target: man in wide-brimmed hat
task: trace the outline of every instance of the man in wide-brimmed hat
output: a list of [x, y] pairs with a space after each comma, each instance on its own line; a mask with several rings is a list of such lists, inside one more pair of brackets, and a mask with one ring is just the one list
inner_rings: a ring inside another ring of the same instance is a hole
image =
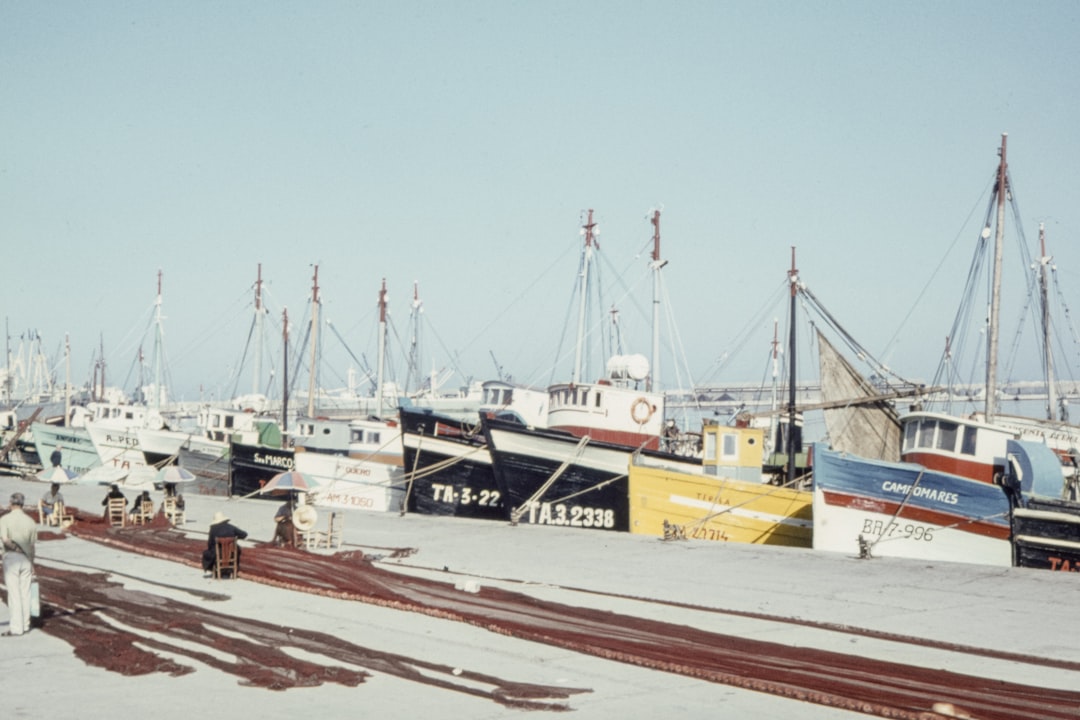
[[[228, 516], [220, 511], [216, 511], [209, 528], [208, 539], [208, 548], [203, 552], [202, 559], [203, 570], [212, 573], [216, 564], [216, 542], [218, 538], [231, 537], [238, 539], [244, 539], [248, 536], [246, 532], [230, 524]], [[237, 557], [239, 562], [240, 548], [237, 544]]]

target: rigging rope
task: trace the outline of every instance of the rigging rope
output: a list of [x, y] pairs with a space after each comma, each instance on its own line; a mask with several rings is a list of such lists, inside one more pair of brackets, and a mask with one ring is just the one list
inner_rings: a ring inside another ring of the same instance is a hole
[[539, 489], [520, 506], [512, 510], [511, 515], [511, 525], [516, 525], [532, 503], [536, 502], [565, 471], [576, 458], [579, 457], [590, 439], [588, 435], [581, 438], [575, 447], [574, 454], [568, 457], [545, 482], [541, 485]]

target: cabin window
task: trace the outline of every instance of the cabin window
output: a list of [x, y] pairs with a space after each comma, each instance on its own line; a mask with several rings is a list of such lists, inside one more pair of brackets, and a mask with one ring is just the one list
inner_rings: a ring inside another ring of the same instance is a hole
[[378, 445], [381, 440], [381, 434], [377, 432], [369, 432], [368, 435], [368, 443]]
[[597, 392], [594, 395], [594, 406], [597, 408], [601, 408], [602, 394], [603, 393]]
[[909, 451], [915, 447], [918, 428], [918, 423], [914, 422], [909, 422], [905, 424], [904, 431], [904, 450]]
[[956, 423], [942, 421], [939, 424], [939, 432], [937, 444], [938, 449], [950, 452], [955, 452], [958, 427]]
[[[224, 428], [232, 428], [234, 425], [234, 416], [228, 415], [224, 417]], [[221, 421], [219, 417], [215, 415], [214, 426], [221, 426]]]
[[705, 439], [704, 456], [704, 460], [714, 461], [716, 458], [717, 443], [716, 445], [716, 435], [710, 432], [705, 434], [704, 441]]
[[922, 448], [933, 447], [934, 432], [936, 425], [936, 421], [925, 421], [920, 424], [920, 429], [918, 439], [918, 447]]
[[508, 389], [503, 392], [502, 396], [503, 398], [500, 404], [505, 405], [511, 404], [513, 396], [513, 393], [511, 389]]
[[216, 414], [212, 414], [209, 416], [208, 427], [219, 427], [222, 425], [220, 416]]
[[361, 430], [355, 429], [350, 431], [350, 442], [355, 443], [359, 443], [363, 441], [363, 431]]
[[738, 457], [738, 446], [737, 442], [738, 438], [737, 434], [733, 433], [727, 433], [722, 436], [722, 458], [732, 460]]
[[974, 456], [976, 453], [976, 444], [977, 428], [973, 426], [965, 426], [963, 429], [963, 435], [961, 449], [962, 454]]

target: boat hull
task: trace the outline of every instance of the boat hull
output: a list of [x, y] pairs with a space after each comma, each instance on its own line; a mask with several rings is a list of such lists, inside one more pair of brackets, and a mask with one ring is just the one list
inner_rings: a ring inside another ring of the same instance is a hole
[[[635, 448], [593, 442], [554, 431], [524, 427], [518, 424], [484, 418], [482, 422], [491, 454], [496, 482], [503, 493], [513, 521], [526, 523], [607, 531], [630, 531], [628, 470], [631, 456]], [[657, 461], [684, 472], [700, 472], [700, 461], [672, 457], [660, 460], [660, 454], [654, 454]]]
[[276, 475], [294, 469], [294, 451], [290, 448], [277, 448], [261, 445], [232, 442], [230, 446], [230, 494], [234, 496], [247, 497], [265, 497], [269, 499], [281, 499], [262, 495], [258, 491]]
[[509, 517], [502, 490], [497, 485], [485, 437], [477, 426], [446, 416], [401, 408], [402, 439], [406, 485], [407, 511], [413, 513], [506, 521]]
[[630, 466], [629, 483], [630, 511], [630, 532], [659, 537], [806, 547], [812, 546], [812, 492], [729, 478], [679, 472], [634, 464]]
[[1001, 487], [958, 476], [932, 471], [915, 464], [869, 460], [842, 454], [814, 446], [813, 549], [852, 554], [963, 562], [1007, 566], [1012, 564], [1012, 546], [1010, 540], [1010, 502]]
[[65, 427], [36, 422], [31, 425], [31, 433], [39, 458], [49, 458], [56, 448], [61, 446], [61, 466], [82, 475], [101, 465], [100, 458], [88, 432], [83, 428]]
[[1062, 500], [1039, 499], [1029, 499], [1025, 507], [1015, 509], [1013, 513], [1013, 526], [1016, 566], [1064, 571], [1080, 572], [1080, 504]]
[[294, 456], [294, 468], [305, 476], [313, 487], [309, 492], [309, 502], [315, 506], [339, 509], [357, 509], [375, 512], [400, 512], [404, 496], [402, 468], [370, 460], [361, 460], [335, 454], [308, 452], [296, 452]]

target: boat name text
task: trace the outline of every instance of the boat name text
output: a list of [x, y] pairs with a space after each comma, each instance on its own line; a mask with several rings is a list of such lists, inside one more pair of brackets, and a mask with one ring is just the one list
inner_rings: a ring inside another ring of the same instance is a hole
[[456, 492], [453, 485], [432, 483], [432, 493], [434, 502], [457, 503], [464, 505], [475, 504], [482, 507], [501, 507], [501, 493], [497, 490], [483, 490], [477, 491], [469, 487], [462, 487]]
[[528, 514], [528, 523], [588, 528], [611, 529], [615, 527], [615, 514], [613, 509], [586, 507], [561, 503], [540, 503], [534, 502], [529, 505]]
[[928, 499], [932, 501], [956, 505], [960, 502], [957, 494], [927, 487], [916, 486], [912, 489], [912, 485], [890, 481], [885, 481], [882, 485], [882, 491], [902, 495]]

